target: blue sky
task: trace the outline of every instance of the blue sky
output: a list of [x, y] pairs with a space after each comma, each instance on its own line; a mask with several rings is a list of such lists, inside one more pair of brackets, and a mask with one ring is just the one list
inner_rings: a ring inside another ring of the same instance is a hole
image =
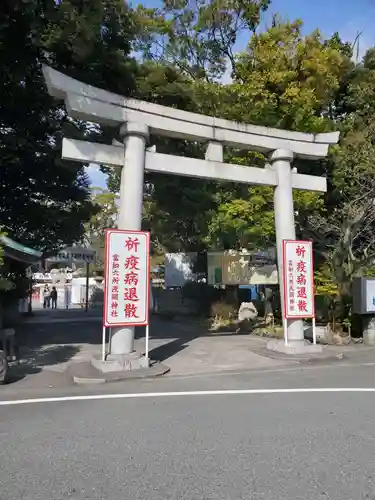
[[[262, 24], [266, 25], [271, 21], [273, 13], [279, 13], [283, 19], [294, 20], [298, 18], [303, 19], [305, 32], [307, 33], [319, 28], [323, 35], [328, 37], [338, 30], [343, 40], [353, 42], [358, 32], [362, 33], [359, 47], [361, 56], [370, 47], [375, 45], [375, 0], [273, 0], [270, 9], [266, 14]], [[87, 169], [92, 185], [97, 186], [105, 186], [105, 178], [94, 166]], [[156, 7], [160, 5], [159, 0], [145, 0], [141, 2], [133, 0], [129, 4], [134, 5], [141, 3], [147, 7]], [[246, 49], [247, 37], [242, 36], [238, 43], [238, 50]]]
[[375, 44], [375, 32], [374, 28], [375, 14], [375, 0], [273, 0], [270, 11], [273, 13], [277, 12], [291, 20], [298, 18], [303, 19], [306, 32], [319, 28], [326, 37], [337, 31], [341, 34], [342, 38], [346, 41], [353, 41], [358, 32], [362, 32], [360, 43], [361, 52], [365, 52], [365, 49]]
[[[353, 41], [358, 31], [363, 33], [361, 39], [361, 45], [365, 48], [375, 44], [375, 31], [374, 27], [375, 15], [375, 0], [272, 0], [271, 6], [264, 17], [264, 24], [270, 21], [274, 13], [279, 13], [283, 19], [294, 20], [298, 18], [303, 20], [306, 32], [311, 32], [318, 27], [326, 37], [337, 31], [341, 33], [343, 38], [347, 41]], [[162, 3], [158, 0], [130, 0], [130, 4], [134, 6], [141, 3], [147, 7], [157, 7]], [[245, 48], [247, 40], [241, 40], [239, 49]]]

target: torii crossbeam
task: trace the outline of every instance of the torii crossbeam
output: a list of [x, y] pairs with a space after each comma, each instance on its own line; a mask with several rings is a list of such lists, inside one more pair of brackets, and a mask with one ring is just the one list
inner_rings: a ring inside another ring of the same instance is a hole
[[[326, 191], [326, 178], [300, 174], [291, 171], [291, 163], [294, 157], [317, 159], [327, 156], [329, 146], [338, 142], [340, 133], [309, 134], [244, 124], [180, 110], [125, 97], [82, 83], [48, 67], [43, 67], [44, 74], [49, 93], [56, 98], [64, 99], [68, 114], [73, 117], [117, 128], [124, 143], [114, 140], [112, 146], [64, 138], [62, 155], [63, 159], [101, 164], [121, 168], [121, 179], [119, 221], [119, 229], [139, 230], [141, 225], [144, 171], [164, 173], [192, 177], [244, 183], [274, 186], [275, 222], [281, 298], [283, 302], [282, 269], [282, 240], [295, 238], [294, 212], [292, 190], [296, 189], [322, 192]], [[145, 149], [150, 134], [202, 142], [207, 144], [205, 160], [182, 157], [158, 153]], [[269, 163], [262, 168], [223, 163], [223, 146], [253, 150], [269, 154]], [[134, 351], [134, 328], [121, 328], [112, 335], [111, 355], [125, 356]], [[287, 334], [288, 346], [304, 346], [304, 334], [302, 320], [289, 321]]]

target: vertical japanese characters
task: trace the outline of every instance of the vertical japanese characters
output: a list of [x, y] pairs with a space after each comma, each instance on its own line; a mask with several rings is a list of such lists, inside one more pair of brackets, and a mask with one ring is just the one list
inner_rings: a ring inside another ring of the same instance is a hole
[[285, 240], [283, 247], [284, 286], [285, 300], [285, 314], [287, 318], [301, 318], [314, 316], [314, 300], [313, 277], [312, 243], [307, 241], [293, 241]]
[[105, 322], [106, 326], [147, 324], [148, 319], [148, 303], [149, 273], [148, 265], [149, 259], [149, 233], [115, 230], [108, 230], [106, 241], [107, 249], [106, 273]]
[[120, 271], [119, 272], [120, 265], [119, 260], [120, 256], [117, 254], [113, 254], [112, 259], [112, 270], [111, 293], [111, 318], [118, 318], [118, 309], [119, 305], [118, 301], [119, 297], [119, 293]]
[[306, 253], [306, 249], [304, 245], [298, 245], [296, 249], [296, 255], [298, 258], [296, 269], [297, 275], [296, 274], [297, 292], [297, 308], [299, 312], [307, 312], [307, 295], [306, 286], [307, 282], [306, 278], [307, 266], [305, 258]]
[[133, 238], [129, 236], [125, 242], [125, 248], [131, 254], [125, 257], [124, 266], [124, 294], [123, 298], [124, 302], [124, 313], [126, 318], [138, 318], [137, 312], [139, 299], [137, 293], [137, 289], [139, 282], [139, 258], [138, 254], [139, 246], [139, 240], [137, 237]]
[[289, 297], [289, 306], [291, 311], [294, 312], [295, 310], [295, 298], [294, 279], [294, 275], [293, 260], [290, 259], [288, 262], [288, 277]]

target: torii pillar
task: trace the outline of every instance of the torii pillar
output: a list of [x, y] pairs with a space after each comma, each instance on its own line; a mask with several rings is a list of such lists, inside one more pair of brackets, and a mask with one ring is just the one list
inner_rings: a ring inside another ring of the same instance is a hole
[[[147, 126], [141, 123], [129, 122], [120, 127], [120, 136], [123, 141], [124, 147], [124, 162], [121, 170], [120, 193], [120, 203], [118, 219], [118, 229], [141, 230], [145, 163], [145, 155], [146, 143], [149, 137], [149, 131]], [[134, 327], [119, 327], [113, 329], [111, 338], [110, 353], [112, 357], [122, 356], [124, 354], [130, 354], [134, 352]]]
[[[274, 210], [276, 241], [279, 277], [282, 310], [284, 310], [284, 294], [283, 277], [284, 269], [282, 253], [283, 244], [283, 240], [296, 240], [293, 197], [291, 164], [294, 157], [293, 152], [289, 150], [277, 149], [270, 156], [270, 161], [271, 167], [275, 170], [278, 183], [274, 191]], [[280, 343], [281, 350], [293, 350], [304, 341], [304, 332], [302, 320], [289, 320], [287, 330], [288, 345], [286, 346]]]

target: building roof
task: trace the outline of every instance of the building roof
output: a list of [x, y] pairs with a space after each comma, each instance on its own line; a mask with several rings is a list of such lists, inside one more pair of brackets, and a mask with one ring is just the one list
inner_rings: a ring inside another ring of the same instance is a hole
[[0, 244], [4, 250], [5, 257], [25, 263], [29, 264], [37, 262], [42, 258], [42, 252], [36, 250], [25, 246], [15, 241], [4, 235], [0, 235]]

